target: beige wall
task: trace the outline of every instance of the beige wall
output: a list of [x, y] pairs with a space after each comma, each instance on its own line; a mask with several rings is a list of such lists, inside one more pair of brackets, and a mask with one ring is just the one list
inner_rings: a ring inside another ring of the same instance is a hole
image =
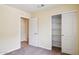
[[[54, 15], [58, 14], [69, 11], [76, 10], [78, 11], [79, 9], [78, 10], [79, 6], [79, 5], [60, 5], [58, 6], [53, 8], [47, 9], [49, 10], [39, 11], [32, 13], [33, 16], [38, 17], [39, 23], [39, 38], [40, 44], [39, 45], [45, 48], [48, 48], [52, 46], [50, 46], [51, 36], [51, 16]], [[77, 47], [76, 51], [78, 55], [79, 53], [79, 46], [78, 48], [79, 44], [79, 17], [76, 17], [78, 18], [77, 21], [78, 22], [77, 25], [78, 25], [77, 28], [78, 28], [77, 35]], [[79, 16], [79, 14], [77, 15]], [[78, 13], [78, 12], [77, 11], [77, 13]]]
[[5, 5], [0, 5], [0, 54], [3, 54], [10, 51], [20, 48], [20, 41], [21, 41], [20, 37], [21, 39], [20, 34], [21, 28], [20, 27], [21, 23], [19, 22], [21, 21], [20, 17], [24, 16], [22, 17], [26, 16], [24, 17], [30, 17], [30, 14], [23, 11], [19, 10], [15, 8], [10, 7]]

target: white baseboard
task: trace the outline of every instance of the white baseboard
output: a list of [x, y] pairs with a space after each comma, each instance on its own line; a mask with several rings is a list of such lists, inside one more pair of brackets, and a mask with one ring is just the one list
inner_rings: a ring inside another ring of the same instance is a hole
[[48, 50], [51, 50], [51, 48], [40, 46], [38, 47], [43, 48]]
[[7, 53], [11, 52], [15, 50], [20, 49], [20, 47], [16, 47], [18, 48], [11, 49], [7, 51], [2, 51], [2, 54], [0, 51], [0, 55], [3, 55]]
[[[44, 49], [51, 50], [52, 48], [45, 47], [41, 46], [35, 46], [36, 47], [43, 48]], [[33, 46], [35, 45], [33, 45], [29, 44], [32, 46]]]

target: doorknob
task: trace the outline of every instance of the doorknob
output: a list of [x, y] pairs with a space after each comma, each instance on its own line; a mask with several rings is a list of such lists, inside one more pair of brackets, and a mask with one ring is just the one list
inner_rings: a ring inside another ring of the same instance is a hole
[[64, 35], [65, 34], [61, 35], [64, 36]]
[[34, 33], [36, 35], [39, 33]]

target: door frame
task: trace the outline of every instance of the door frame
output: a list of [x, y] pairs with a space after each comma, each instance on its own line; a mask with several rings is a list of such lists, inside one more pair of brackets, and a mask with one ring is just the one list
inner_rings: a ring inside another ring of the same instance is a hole
[[[28, 27], [27, 32], [27, 43], [29, 46], [29, 18], [21, 17], [19, 18], [21, 18], [20, 23], [20, 40], [23, 40], [22, 39], [22, 20], [27, 20], [27, 29]], [[21, 42], [22, 41], [20, 41], [20, 42]], [[21, 47], [21, 44], [20, 45]]]

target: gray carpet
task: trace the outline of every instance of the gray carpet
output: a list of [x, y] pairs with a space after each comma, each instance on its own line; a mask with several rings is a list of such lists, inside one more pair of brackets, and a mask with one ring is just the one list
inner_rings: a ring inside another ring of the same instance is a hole
[[[50, 55], [54, 54], [52, 51], [45, 49], [32, 46], [27, 46], [29, 47], [19, 49], [6, 54], [4, 55]], [[57, 53], [58, 56], [60, 53]]]

